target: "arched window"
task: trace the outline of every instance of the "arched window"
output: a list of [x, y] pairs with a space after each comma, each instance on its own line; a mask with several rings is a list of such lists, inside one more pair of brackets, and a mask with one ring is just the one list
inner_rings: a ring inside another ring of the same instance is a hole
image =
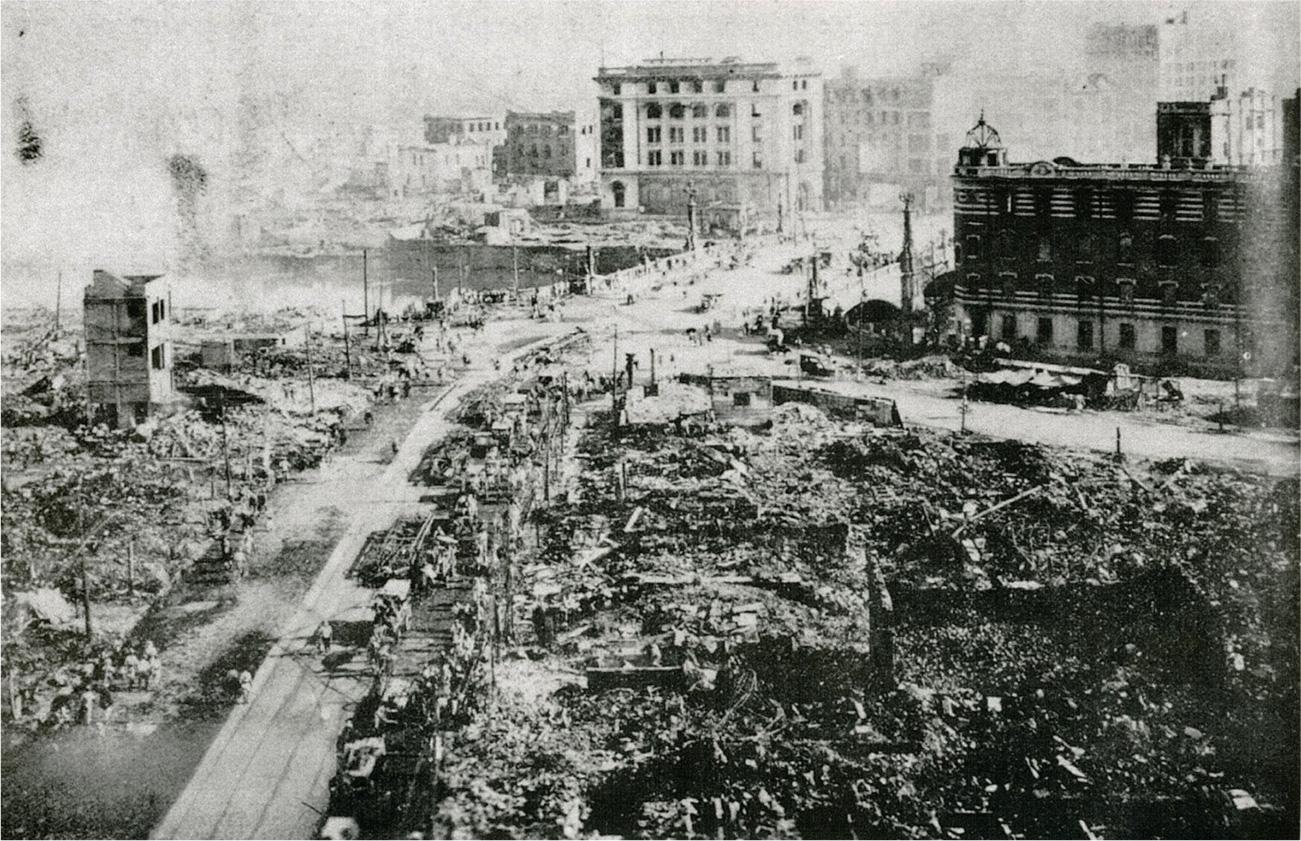
[[719, 103], [715, 109], [715, 116], [719, 118], [725, 118], [730, 117], [730, 107], [724, 103]]
[[708, 109], [706, 105], [700, 104], [692, 105], [692, 117], [696, 119], [704, 119], [708, 117]]
[[1170, 235], [1164, 235], [1159, 237], [1156, 243], [1156, 260], [1158, 267], [1167, 268], [1171, 268], [1175, 266], [1177, 262], [1176, 245], [1176, 240], [1174, 236]]
[[792, 115], [799, 116], [803, 114], [803, 103], [795, 103], [792, 108]]
[[1134, 261], [1133, 250], [1133, 236], [1127, 233], [1123, 233], [1120, 237], [1118, 243], [1118, 247], [1117, 262], [1121, 264], [1132, 265]]
[[626, 188], [622, 181], [615, 181], [611, 184], [614, 206], [616, 208], [622, 208], [625, 206], [626, 194]]
[[1213, 237], [1204, 237], [1201, 242], [1201, 265], [1205, 268], [1215, 268], [1219, 267], [1221, 260], [1219, 242], [1217, 238]]
[[661, 106], [657, 103], [651, 103], [647, 105], [646, 115], [647, 119], [660, 119], [662, 116], [662, 111]]
[[1004, 262], [1010, 262], [1014, 257], [1014, 247], [1015, 245], [1014, 236], [1011, 231], [1005, 229], [999, 232], [996, 236], [992, 244], [994, 251], [994, 256]]
[[685, 115], [685, 107], [681, 104], [675, 103], [669, 107], [669, 117], [672, 119], [683, 119]]

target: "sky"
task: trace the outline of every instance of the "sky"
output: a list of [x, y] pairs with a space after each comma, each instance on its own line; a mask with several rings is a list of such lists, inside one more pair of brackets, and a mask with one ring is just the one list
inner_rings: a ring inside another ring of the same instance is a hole
[[[925, 59], [953, 58], [972, 66], [1022, 72], [1070, 62], [1090, 21], [1154, 22], [1187, 8], [1236, 24], [1244, 19], [1266, 21], [1263, 48], [1296, 63], [1297, 4], [1109, 2], [824, 2], [817, 0], [566, 2], [560, 0], [392, 3], [278, 2], [7, 2], [1, 3], [0, 116], [6, 142], [0, 165], [3, 192], [0, 245], [6, 293], [17, 283], [45, 283], [54, 270], [82, 271], [92, 264], [140, 271], [176, 260], [177, 208], [165, 161], [176, 152], [191, 155], [212, 172], [212, 196], [221, 195], [252, 107], [288, 132], [373, 122], [409, 127], [416, 142], [422, 114], [592, 107], [596, 69], [659, 55], [780, 60], [810, 55], [830, 76], [849, 63], [865, 74], [909, 74]], [[34, 164], [20, 165], [12, 146], [24, 119], [41, 139], [43, 156]]]

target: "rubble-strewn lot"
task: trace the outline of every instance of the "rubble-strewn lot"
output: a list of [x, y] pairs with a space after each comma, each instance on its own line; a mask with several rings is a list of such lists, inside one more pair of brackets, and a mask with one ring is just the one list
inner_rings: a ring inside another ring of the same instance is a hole
[[[313, 336], [311, 378], [305, 345], [244, 353], [228, 371], [203, 368], [192, 343], [179, 342], [175, 376], [181, 404], [129, 432], [87, 423], [80, 332], [75, 324], [55, 331], [50, 312], [6, 312], [4, 358], [3, 507], [1, 513], [5, 609], [6, 700], [20, 696], [24, 703], [5, 707], [29, 723], [56, 724], [77, 718], [77, 682], [92, 680], [106, 709], [123, 682], [90, 676], [89, 665], [108, 650], [115, 666], [144, 641], [127, 639], [136, 624], [184, 576], [197, 587], [212, 586], [220, 604], [230, 601], [222, 586], [276, 558], [261, 545], [267, 496], [276, 485], [320, 464], [325, 455], [367, 424], [371, 407], [444, 375], [441, 362], [425, 358], [407, 341], [411, 328], [393, 329], [389, 350], [352, 337], [346, 352], [341, 336]], [[233, 336], [303, 327], [305, 312], [288, 311], [271, 314], [191, 315], [180, 320], [178, 333]], [[79, 603], [86, 592], [92, 602], [95, 637], [83, 639]]]
[[617, 835], [636, 837], [1097, 836], [1269, 836], [1296, 826], [1297, 600], [1296, 484], [1209, 471], [1191, 462], [1141, 465], [1017, 444], [840, 424], [804, 406], [783, 406], [766, 430], [714, 429], [701, 436], [654, 428], [613, 437], [607, 416], [595, 412], [575, 455], [582, 469], [566, 504], [547, 511], [540, 557], [524, 569], [526, 596], [517, 611], [523, 657], [498, 665], [497, 702], [449, 748], [439, 827], [453, 837]]

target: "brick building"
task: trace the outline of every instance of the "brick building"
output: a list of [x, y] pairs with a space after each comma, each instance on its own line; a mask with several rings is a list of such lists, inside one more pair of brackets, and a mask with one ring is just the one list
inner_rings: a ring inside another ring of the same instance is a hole
[[1288, 166], [1248, 167], [1224, 166], [1159, 150], [1163, 164], [1083, 165], [1068, 158], [1009, 164], [1000, 137], [982, 118], [968, 135], [953, 174], [956, 247], [955, 304], [963, 333], [1009, 344], [1021, 355], [1102, 366], [1122, 360], [1140, 369], [1224, 376], [1293, 372], [1297, 356], [1298, 272], [1297, 170], [1293, 158]]
[[823, 188], [822, 75], [806, 60], [784, 67], [774, 62], [749, 63], [733, 57], [721, 60], [660, 58], [627, 67], [601, 68], [596, 80], [599, 86], [600, 178], [603, 207], [615, 214], [685, 215], [690, 191], [694, 188], [703, 226], [734, 230], [760, 220], [791, 227], [792, 211], [821, 209]]

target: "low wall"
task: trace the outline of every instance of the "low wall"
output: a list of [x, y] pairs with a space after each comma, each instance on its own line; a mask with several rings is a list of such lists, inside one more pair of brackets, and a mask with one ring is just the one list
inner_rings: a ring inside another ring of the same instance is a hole
[[889, 427], [903, 426], [894, 400], [876, 397], [848, 395], [813, 386], [794, 386], [787, 384], [773, 384], [772, 389], [772, 401], [778, 405], [795, 402], [812, 405], [833, 416], [867, 420], [876, 426]]

